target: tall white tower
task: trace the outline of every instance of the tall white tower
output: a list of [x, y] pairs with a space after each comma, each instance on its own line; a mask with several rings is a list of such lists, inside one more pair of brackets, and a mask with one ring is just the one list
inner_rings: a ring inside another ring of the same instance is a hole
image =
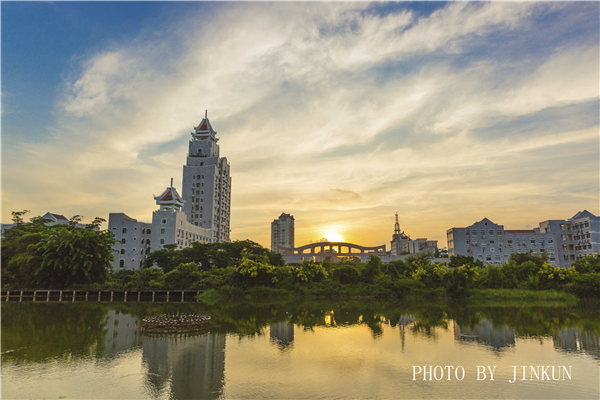
[[283, 248], [294, 248], [294, 217], [289, 214], [282, 213], [279, 218], [273, 221], [271, 225], [271, 251], [280, 253]]
[[183, 208], [190, 223], [194, 225], [212, 230], [212, 242], [230, 242], [230, 219], [231, 185], [230, 166], [225, 157], [219, 157], [219, 151], [218, 138], [209, 121], [206, 112], [204, 118], [191, 134], [192, 138], [189, 143], [189, 151], [186, 164], [183, 168], [182, 197], [185, 202]]

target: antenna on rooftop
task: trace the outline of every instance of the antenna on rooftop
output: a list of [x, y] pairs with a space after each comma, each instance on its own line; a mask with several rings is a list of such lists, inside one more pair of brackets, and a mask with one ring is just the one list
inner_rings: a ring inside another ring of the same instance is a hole
[[171, 178], [171, 182], [170, 187], [173, 187], [173, 178]]
[[207, 119], [207, 110], [205, 110], [205, 119]]

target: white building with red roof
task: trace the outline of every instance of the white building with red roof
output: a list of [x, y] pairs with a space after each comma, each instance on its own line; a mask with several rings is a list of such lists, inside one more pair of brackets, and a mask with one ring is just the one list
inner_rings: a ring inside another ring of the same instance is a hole
[[186, 163], [183, 167], [182, 192], [181, 197], [173, 186], [173, 182], [159, 195], [154, 197], [159, 209], [153, 212], [151, 223], [140, 222], [122, 213], [110, 213], [109, 218], [109, 229], [115, 235], [116, 243], [114, 250], [115, 258], [113, 265], [113, 270], [139, 268], [148, 253], [173, 243], [180, 249], [191, 246], [195, 242], [205, 243], [230, 241], [230, 216], [231, 184], [230, 167], [226, 158], [220, 156], [217, 134], [214, 130], [205, 113], [205, 117], [192, 132]]
[[189, 148], [186, 163], [183, 168], [182, 197], [185, 202], [183, 209], [190, 223], [197, 226], [212, 229], [212, 242], [230, 242], [230, 222], [231, 186], [230, 165], [225, 157], [220, 157], [220, 149], [218, 143], [217, 133], [211, 125], [206, 113], [204, 119], [190, 133], [192, 137], [189, 143]]

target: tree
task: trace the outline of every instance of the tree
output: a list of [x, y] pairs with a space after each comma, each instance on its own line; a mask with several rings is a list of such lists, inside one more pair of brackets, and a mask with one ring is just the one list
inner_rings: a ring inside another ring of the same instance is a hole
[[372, 283], [377, 276], [381, 275], [382, 260], [378, 256], [370, 255], [366, 264], [361, 274], [361, 278], [364, 282], [368, 283]]
[[[106, 279], [112, 257], [112, 248], [114, 241], [112, 233], [106, 231], [97, 232], [92, 228], [80, 228], [62, 225], [46, 226], [48, 221], [40, 217], [33, 217], [30, 223], [16, 222], [18, 224], [6, 232], [2, 241], [2, 272], [3, 284], [21, 288], [37, 288], [60, 289], [79, 284], [100, 283]], [[13, 213], [16, 220], [22, 219], [23, 212]]]
[[476, 261], [473, 256], [456, 255], [450, 257], [450, 262], [448, 263], [448, 267], [451, 268], [457, 268], [464, 265], [470, 265], [479, 267], [483, 267], [484, 266], [483, 261], [479, 260]]

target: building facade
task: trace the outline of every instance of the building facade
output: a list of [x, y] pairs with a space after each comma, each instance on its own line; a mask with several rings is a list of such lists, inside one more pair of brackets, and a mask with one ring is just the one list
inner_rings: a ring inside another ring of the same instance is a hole
[[426, 252], [435, 253], [437, 249], [437, 241], [424, 238], [412, 239], [402, 231], [401, 232], [397, 212], [395, 215], [396, 220], [393, 238], [391, 242], [391, 257], [398, 257], [405, 254], [424, 253]]
[[185, 202], [183, 210], [191, 224], [201, 227], [212, 229], [212, 242], [230, 242], [230, 219], [231, 187], [230, 165], [225, 157], [220, 157], [220, 151], [216, 134], [206, 116], [191, 133], [192, 138], [189, 143], [189, 150], [186, 163], [183, 168], [182, 197]]
[[271, 224], [271, 249], [273, 252], [282, 253], [284, 248], [294, 248], [294, 217], [289, 214], [282, 213], [279, 218], [274, 220]]
[[510, 254], [532, 252], [538, 254], [547, 253], [550, 265], [569, 268], [573, 262], [588, 255], [600, 253], [600, 218], [585, 210], [566, 220], [548, 220], [540, 223], [538, 227], [531, 230], [505, 230], [503, 225], [496, 224], [486, 218], [466, 228], [452, 228], [447, 231], [448, 248], [449, 256], [458, 255], [471, 256], [488, 264], [499, 265], [508, 261]]
[[183, 168], [183, 196], [179, 195], [172, 183], [161, 195], [153, 197], [160, 208], [152, 213], [152, 222], [140, 222], [122, 213], [109, 213], [108, 229], [114, 234], [116, 242], [114, 249], [115, 258], [112, 263], [114, 270], [139, 268], [148, 253], [162, 248], [166, 245], [175, 244], [177, 249], [191, 247], [194, 242], [206, 243], [230, 241], [230, 216], [231, 184], [230, 167], [226, 158], [220, 157], [216, 134], [206, 116], [191, 134], [192, 138], [189, 143], [189, 151], [186, 163]]

